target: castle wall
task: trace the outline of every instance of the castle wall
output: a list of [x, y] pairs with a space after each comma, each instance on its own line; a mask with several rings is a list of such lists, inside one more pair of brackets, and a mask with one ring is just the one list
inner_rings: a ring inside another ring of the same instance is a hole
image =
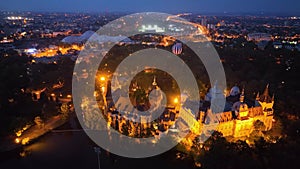
[[240, 137], [249, 136], [252, 131], [253, 127], [252, 129], [253, 123], [253, 119], [251, 118], [243, 120], [235, 120], [235, 124], [233, 136], [236, 137]]
[[225, 136], [230, 136], [234, 134], [235, 121], [234, 120], [230, 120], [232, 121], [224, 122], [219, 123], [219, 124], [216, 129], [218, 131], [222, 133], [223, 135], [223, 136], [227, 137]]

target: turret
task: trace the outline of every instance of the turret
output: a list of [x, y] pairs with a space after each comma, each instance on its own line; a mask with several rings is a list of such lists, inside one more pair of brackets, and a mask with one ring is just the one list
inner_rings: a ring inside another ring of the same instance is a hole
[[154, 76], [152, 84], [152, 86], [156, 86], [155, 87], [157, 86], [156, 77], [157, 76]]
[[260, 96], [259, 92], [258, 92], [255, 99], [255, 107], [256, 107], [260, 106], [259, 99], [260, 101]]
[[273, 108], [274, 100], [274, 96], [271, 98], [269, 94], [269, 84], [268, 84], [265, 89], [263, 93], [259, 98], [259, 102], [258, 100], [259, 103], [262, 107], [264, 114], [267, 115], [273, 114]]
[[267, 85], [264, 91], [263, 95], [260, 96], [259, 103], [261, 105], [265, 119], [263, 121], [266, 127], [266, 130], [270, 130], [272, 127], [273, 112], [274, 96], [270, 97], [269, 92], [269, 85]]
[[269, 94], [269, 84], [268, 84], [265, 89], [262, 95], [261, 95], [259, 100], [261, 101], [259, 102], [265, 102], [269, 103], [273, 101], [272, 100]]
[[233, 107], [233, 111], [235, 111], [236, 116], [240, 119], [247, 118], [249, 113], [248, 105], [245, 103], [244, 102], [244, 89], [243, 87], [241, 94], [240, 93], [240, 98], [238, 102], [234, 103], [232, 109]]
[[211, 107], [210, 107], [214, 113], [222, 112], [224, 111], [226, 99], [223, 91], [218, 85], [217, 82], [216, 82], [213, 88], [212, 87], [210, 91], [211, 95]]
[[259, 91], [256, 96], [256, 99], [254, 100], [259, 101], [260, 97]]
[[244, 96], [245, 98], [244, 93], [244, 89], [243, 87], [242, 92], [240, 96], [240, 102], [243, 103], [244, 101]]

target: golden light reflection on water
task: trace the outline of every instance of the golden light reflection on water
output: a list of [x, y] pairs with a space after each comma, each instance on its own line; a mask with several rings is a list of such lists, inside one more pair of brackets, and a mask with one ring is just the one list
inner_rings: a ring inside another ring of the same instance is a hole
[[34, 143], [24, 147], [22, 151], [19, 154], [19, 156], [24, 158], [29, 156], [32, 152], [37, 152], [42, 151], [47, 149], [45, 148], [47, 148], [45, 143], [39, 142], [35, 143]]

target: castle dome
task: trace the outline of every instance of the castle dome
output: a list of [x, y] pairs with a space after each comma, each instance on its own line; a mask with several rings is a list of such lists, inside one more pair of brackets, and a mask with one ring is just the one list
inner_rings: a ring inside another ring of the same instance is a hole
[[238, 112], [242, 109], [248, 109], [248, 105], [245, 103], [238, 101], [239, 102], [235, 102], [232, 107], [232, 111], [237, 111]]
[[240, 95], [240, 91], [239, 87], [235, 86], [233, 86], [230, 91], [230, 96], [237, 96], [239, 93]]
[[210, 88], [209, 92], [206, 94], [205, 99], [207, 101], [211, 101], [213, 97], [215, 99], [218, 98], [223, 98], [225, 97], [223, 91], [219, 88], [217, 87], [217, 83], [211, 88]]

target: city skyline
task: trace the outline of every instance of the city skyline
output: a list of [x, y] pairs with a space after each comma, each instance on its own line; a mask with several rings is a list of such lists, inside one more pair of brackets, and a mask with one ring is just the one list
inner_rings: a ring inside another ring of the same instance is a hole
[[181, 0], [164, 0], [162, 3], [158, 0], [145, 0], [141, 1], [123, 0], [113, 0], [109, 1], [105, 0], [91, 0], [87, 1], [77, 0], [73, 1], [65, 0], [61, 1], [57, 0], [38, 2], [35, 0], [20, 1], [22, 0], [11, 0], [1, 5], [0, 10], [5, 11], [31, 11], [64, 12], [172, 12], [188, 12], [211, 13], [238, 13], [279, 14], [300, 14], [299, 10], [300, 2], [296, 2], [291, 0], [282, 1], [278, 0], [266, 0], [262, 1], [256, 0], [252, 1], [228, 0], [230, 1], [216, 0], [212, 1], [200, 0], [189, 0], [185, 2]]

